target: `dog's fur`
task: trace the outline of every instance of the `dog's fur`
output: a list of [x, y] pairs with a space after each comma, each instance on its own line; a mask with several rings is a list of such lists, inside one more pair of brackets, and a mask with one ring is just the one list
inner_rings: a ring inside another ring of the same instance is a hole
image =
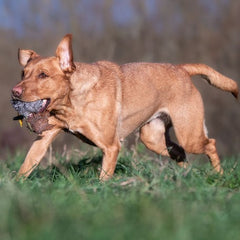
[[[45, 154], [48, 147], [61, 130], [67, 130], [87, 142], [95, 145], [103, 151], [103, 158], [100, 179], [105, 180], [113, 175], [122, 141], [134, 130], [139, 129], [142, 142], [151, 150], [162, 155], [169, 156], [177, 161], [179, 165], [183, 165], [186, 157], [184, 152], [199, 154], [204, 153], [209, 157], [213, 167], [217, 172], [222, 173], [220, 162], [216, 149], [215, 140], [208, 138], [204, 118], [204, 109], [202, 99], [199, 92], [192, 83], [190, 76], [195, 75], [200, 75], [212, 85], [220, 89], [230, 92], [237, 98], [238, 94], [238, 87], [236, 82], [222, 75], [204, 64], [184, 64], [180, 65], [149, 63], [131, 63], [120, 65], [106, 61], [101, 61], [91, 64], [73, 62], [73, 55], [71, 43], [71, 35], [67, 34], [57, 46], [56, 57], [43, 58], [31, 50], [19, 50], [19, 62], [24, 68], [23, 80], [13, 88], [12, 93], [13, 98], [23, 101], [33, 101], [41, 99], [50, 99], [51, 101], [47, 108], [51, 115], [48, 119], [48, 123], [55, 126], [41, 133], [31, 147], [19, 171], [19, 175], [27, 177], [39, 163]], [[173, 126], [179, 145], [171, 141], [169, 137], [169, 129]], [[47, 74], [40, 77], [41, 72]]]

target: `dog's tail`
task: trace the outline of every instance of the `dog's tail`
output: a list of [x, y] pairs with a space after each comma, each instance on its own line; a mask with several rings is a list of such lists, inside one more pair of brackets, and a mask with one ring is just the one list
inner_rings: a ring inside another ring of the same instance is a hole
[[210, 84], [222, 90], [227, 91], [232, 93], [235, 98], [238, 98], [238, 95], [239, 91], [237, 83], [233, 80], [221, 74], [210, 67], [204, 64], [182, 64], [178, 66], [184, 69], [190, 76], [197, 75], [201, 75], [201, 77], [207, 80], [209, 84]]

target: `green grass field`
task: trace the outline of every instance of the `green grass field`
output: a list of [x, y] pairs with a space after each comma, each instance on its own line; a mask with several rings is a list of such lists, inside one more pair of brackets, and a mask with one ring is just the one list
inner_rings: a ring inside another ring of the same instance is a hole
[[68, 163], [64, 164], [64, 157], [55, 155], [59, 163], [42, 170], [38, 167], [27, 181], [16, 181], [15, 174], [24, 158], [24, 154], [18, 154], [14, 157], [9, 157], [8, 161], [3, 161], [0, 165], [0, 240], [38, 240], [91, 239], [116, 240], [135, 239], [196, 240], [205, 239], [217, 240], [240, 239], [240, 168], [237, 158], [223, 160], [223, 166], [225, 170], [223, 177], [215, 174], [209, 164], [200, 165], [195, 163], [187, 169], [180, 169], [174, 162], [162, 163], [161, 158], [150, 157], [144, 153], [143, 147], [139, 146], [137, 152], [123, 151], [120, 156], [114, 178], [106, 183], [99, 183], [98, 178], [101, 157], [100, 153], [82, 155], [80, 163], [76, 164], [75, 155]]

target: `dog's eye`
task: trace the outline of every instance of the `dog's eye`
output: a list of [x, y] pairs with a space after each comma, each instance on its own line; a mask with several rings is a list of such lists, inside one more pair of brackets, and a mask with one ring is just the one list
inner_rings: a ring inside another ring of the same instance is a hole
[[43, 72], [42, 72], [37, 76], [42, 79], [45, 78], [47, 78], [49, 76], [47, 75]]

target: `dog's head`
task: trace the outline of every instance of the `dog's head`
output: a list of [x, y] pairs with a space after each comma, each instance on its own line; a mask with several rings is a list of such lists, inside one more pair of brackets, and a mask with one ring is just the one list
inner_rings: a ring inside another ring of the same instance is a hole
[[[18, 54], [18, 58], [19, 62], [24, 68], [22, 72], [22, 79], [12, 90], [12, 97], [15, 102], [19, 101], [22, 102], [22, 106], [26, 106], [26, 109], [34, 109], [34, 112], [42, 112], [47, 109], [49, 111], [54, 110], [54, 106], [64, 105], [70, 89], [69, 78], [76, 68], [73, 61], [73, 57], [71, 40], [72, 38], [70, 34], [68, 34], [62, 39], [57, 48], [55, 57], [44, 58], [40, 56], [32, 50], [23, 50], [19, 49]], [[18, 106], [21, 104], [18, 102]], [[27, 111], [26, 116], [29, 113]]]

